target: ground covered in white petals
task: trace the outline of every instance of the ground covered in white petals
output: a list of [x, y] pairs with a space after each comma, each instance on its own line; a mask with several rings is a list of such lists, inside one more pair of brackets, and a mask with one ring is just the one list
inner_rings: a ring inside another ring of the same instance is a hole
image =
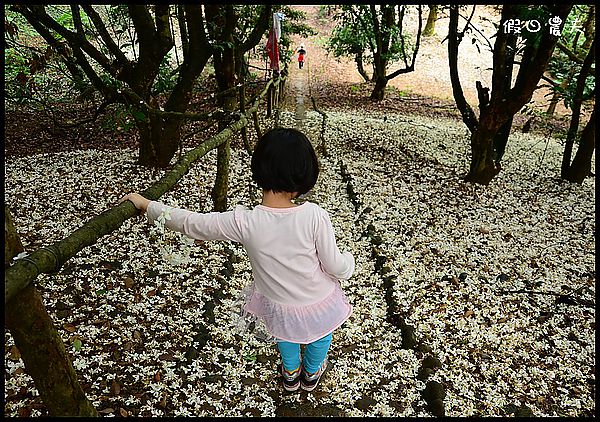
[[[340, 248], [352, 251], [357, 263], [355, 275], [342, 285], [355, 309], [349, 320], [334, 333], [329, 370], [315, 393], [284, 393], [275, 371], [280, 358], [274, 346], [261, 343], [250, 334], [240, 335], [235, 332], [237, 295], [252, 277], [242, 246], [224, 242], [206, 242], [193, 248], [189, 262], [175, 267], [161, 257], [162, 235], [142, 218], [133, 218], [67, 262], [59, 274], [39, 276], [38, 284], [48, 310], [66, 344], [86, 394], [103, 415], [164, 416], [271, 416], [297, 413], [357, 416], [431, 416], [422, 394], [426, 384], [418, 374], [425, 358], [433, 356], [440, 361], [428, 378], [445, 386], [444, 408], [446, 416], [505, 416], [528, 410], [535, 416], [595, 416], [595, 180], [589, 177], [582, 186], [559, 181], [561, 147], [556, 140], [521, 134], [511, 135], [502, 172], [486, 187], [468, 184], [460, 180], [468, 165], [468, 141], [464, 124], [451, 120], [396, 115], [356, 114], [327, 111], [325, 144], [328, 155], [320, 157], [322, 170], [317, 187], [307, 197], [329, 211]], [[114, 205], [124, 193], [144, 189], [162, 175], [135, 165], [135, 151], [86, 151], [5, 159], [5, 203], [9, 206], [27, 252], [50, 244], [68, 235], [91, 217]], [[5, 416], [37, 416], [47, 414], [30, 377], [26, 374], [10, 333], [5, 329]], [[212, 151], [160, 200], [168, 204], [200, 211], [211, 211], [210, 191], [215, 174], [216, 152]], [[244, 149], [232, 150], [229, 205], [256, 205], [260, 194], [250, 180], [249, 159]], [[402, 349], [402, 332], [385, 317], [392, 300], [408, 325], [412, 325], [421, 348]], [[370, 225], [379, 236], [378, 249], [386, 259], [386, 273], [396, 280], [388, 295], [373, 255], [373, 240], [364, 234]], [[321, 114], [308, 111], [301, 127], [320, 145]], [[350, 200], [341, 167], [345, 166], [359, 205]], [[295, 126], [294, 114], [281, 113], [281, 125]], [[178, 237], [170, 234], [165, 241], [178, 243]]]

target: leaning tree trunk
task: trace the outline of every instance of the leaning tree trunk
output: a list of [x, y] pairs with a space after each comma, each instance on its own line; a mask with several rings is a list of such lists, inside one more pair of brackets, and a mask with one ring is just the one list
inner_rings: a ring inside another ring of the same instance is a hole
[[[512, 126], [514, 117], [511, 115], [505, 123], [504, 122], [492, 139], [493, 147], [493, 160], [496, 167], [500, 168], [500, 162], [504, 154]], [[501, 89], [507, 93], [510, 88], [512, 79], [514, 64], [514, 59], [516, 48], [517, 37], [513, 35], [507, 38], [507, 52], [504, 58], [505, 76]]]
[[595, 106], [594, 109], [587, 124], [581, 134], [578, 150], [569, 168], [564, 175], [564, 179], [581, 184], [588, 175], [590, 175], [592, 158], [595, 147]]
[[565, 142], [565, 148], [563, 153], [563, 157], [561, 165], [561, 177], [566, 179], [569, 172], [574, 141], [578, 130], [582, 103], [586, 80], [591, 70], [591, 67], [595, 60], [595, 40], [594, 40], [583, 63], [577, 79], [576, 87], [572, 107], [572, 114], [570, 123]]
[[355, 54], [355, 60], [359, 74], [362, 76], [365, 81], [365, 82], [369, 82], [371, 80], [364, 68], [363, 61], [363, 57], [362, 52], [359, 52]]
[[[76, 374], [66, 352], [64, 344], [44, 306], [41, 296], [34, 285], [30, 284], [5, 305], [5, 327], [8, 328], [20, 353], [27, 372], [33, 379], [35, 385], [48, 411], [51, 416], [98, 416], [97, 411], [86, 397], [78, 382]], [[5, 206], [5, 269], [11, 258], [24, 250], [14, 227], [8, 207]]]
[[423, 36], [431, 36], [435, 34], [435, 24], [437, 19], [438, 5], [429, 5], [429, 12], [427, 20], [426, 25], [423, 31]]

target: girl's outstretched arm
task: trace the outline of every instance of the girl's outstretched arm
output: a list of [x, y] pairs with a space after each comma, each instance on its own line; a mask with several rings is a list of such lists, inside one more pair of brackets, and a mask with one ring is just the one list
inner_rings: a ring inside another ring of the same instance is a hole
[[239, 221], [241, 210], [237, 209], [233, 211], [224, 212], [198, 213], [182, 209], [170, 207], [158, 202], [150, 200], [136, 193], [130, 193], [121, 198], [119, 202], [129, 200], [143, 213], [147, 212], [148, 221], [152, 224], [163, 210], [169, 210], [170, 217], [165, 221], [165, 226], [172, 230], [177, 231], [197, 240], [226, 240], [242, 242], [243, 234]]

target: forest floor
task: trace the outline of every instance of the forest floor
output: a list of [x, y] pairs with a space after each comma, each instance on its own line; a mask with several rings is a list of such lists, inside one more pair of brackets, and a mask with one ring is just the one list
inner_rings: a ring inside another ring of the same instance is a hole
[[[357, 262], [356, 274], [341, 285], [354, 308], [351, 318], [335, 332], [330, 356], [332, 364], [316, 392], [284, 393], [276, 370], [279, 358], [274, 347], [235, 330], [239, 291], [251, 280], [251, 271], [241, 245], [210, 241], [192, 251], [189, 263], [175, 267], [164, 262], [158, 250], [161, 243], [179, 243], [177, 235], [163, 237], [142, 219], [129, 219], [122, 227], [72, 258], [58, 274], [40, 276], [37, 282], [47, 308], [65, 342], [85, 392], [103, 416], [430, 416], [435, 412], [424, 399], [436, 381], [444, 385], [443, 412], [448, 416], [595, 416], [595, 180], [589, 177], [582, 186], [561, 182], [559, 175], [561, 144], [549, 135], [565, 128], [563, 117], [533, 125], [532, 133], [520, 133], [518, 121], [507, 149], [503, 171], [485, 188], [461, 181], [468, 164], [467, 132], [451, 100], [426, 89], [434, 84], [409, 78], [415, 85], [391, 89], [382, 103], [368, 101], [369, 85], [361, 83], [351, 63], [340, 63], [326, 56], [321, 46], [323, 33], [305, 40], [309, 52], [305, 69], [291, 68], [283, 109], [274, 119], [262, 118], [263, 128], [275, 123], [302, 128], [317, 147], [324, 146], [319, 182], [308, 198], [329, 211], [340, 248], [351, 251]], [[113, 206], [122, 193], [144, 189], [163, 174], [135, 165], [135, 136], [94, 125], [57, 131], [48, 117], [8, 113], [5, 129], [5, 201], [12, 213], [27, 252], [60, 240], [93, 216]], [[9, 333], [5, 330], [5, 416], [41, 416], [45, 410]], [[160, 200], [171, 205], [208, 212], [216, 155], [211, 152]], [[232, 149], [229, 204], [256, 205], [260, 194], [251, 183], [248, 157], [237, 138]], [[314, 6], [310, 8], [310, 23], [324, 25]], [[390, 319], [393, 314], [401, 315], [409, 328]]]

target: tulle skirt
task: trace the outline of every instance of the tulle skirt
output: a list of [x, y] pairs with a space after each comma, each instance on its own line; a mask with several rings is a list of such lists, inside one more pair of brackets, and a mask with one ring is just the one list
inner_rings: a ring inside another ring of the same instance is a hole
[[335, 282], [333, 291], [324, 299], [314, 304], [299, 306], [276, 303], [256, 290], [253, 282], [243, 289], [238, 299], [239, 317], [236, 324], [239, 331], [250, 331], [257, 339], [268, 342], [285, 341], [302, 344], [307, 344], [319, 339], [330, 333], [346, 321], [352, 312], [352, 307], [340, 287], [339, 282]]

